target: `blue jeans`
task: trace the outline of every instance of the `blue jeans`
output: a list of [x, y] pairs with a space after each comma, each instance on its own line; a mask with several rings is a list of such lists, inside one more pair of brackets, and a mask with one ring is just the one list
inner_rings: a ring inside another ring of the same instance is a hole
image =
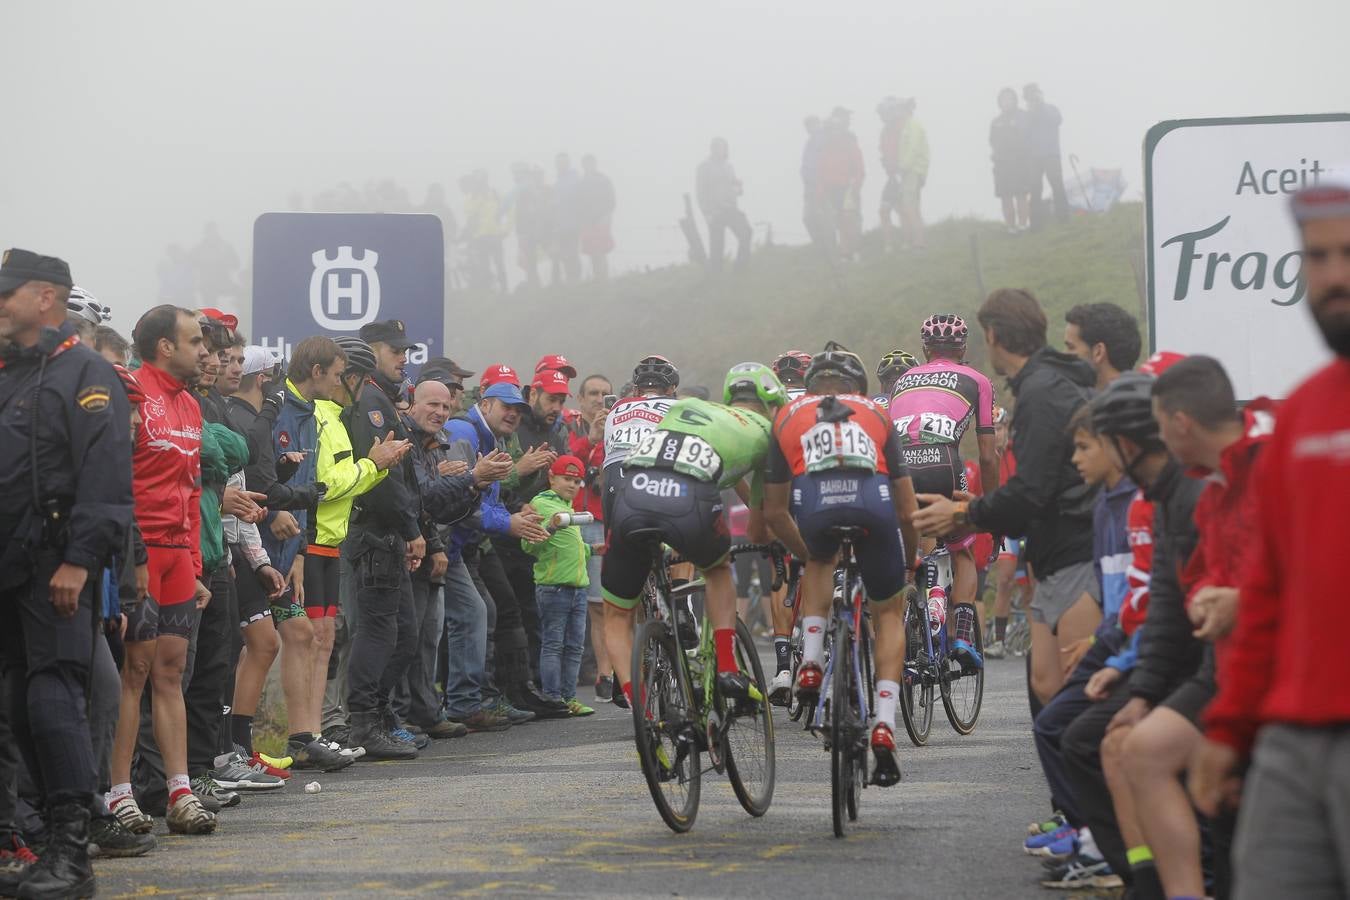
[[540, 618], [540, 678], [542, 691], [551, 698], [571, 700], [575, 697], [578, 674], [584, 646], [587, 620], [587, 588], [562, 585], [536, 585], [536, 595]]
[[[603, 602], [601, 587], [601, 570], [603, 557], [593, 553], [587, 561], [587, 571], [590, 584], [585, 590], [591, 602], [598, 603]], [[598, 521], [587, 525], [580, 526], [582, 536], [584, 541], [589, 544], [602, 544], [605, 540], [604, 525]]]
[[463, 561], [457, 560], [449, 565], [444, 586], [446, 619], [448, 626], [446, 650], [448, 664], [445, 695], [445, 708], [448, 716], [457, 719], [467, 718], [482, 709], [482, 695], [486, 680], [487, 624], [487, 607]]

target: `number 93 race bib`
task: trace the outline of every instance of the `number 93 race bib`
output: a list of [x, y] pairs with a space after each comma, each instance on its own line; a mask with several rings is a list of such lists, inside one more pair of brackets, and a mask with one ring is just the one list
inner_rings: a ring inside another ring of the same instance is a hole
[[664, 430], [654, 430], [646, 435], [627, 461], [626, 465], [668, 469], [694, 477], [701, 481], [716, 481], [722, 467], [722, 459], [710, 443], [696, 435], [674, 433]]

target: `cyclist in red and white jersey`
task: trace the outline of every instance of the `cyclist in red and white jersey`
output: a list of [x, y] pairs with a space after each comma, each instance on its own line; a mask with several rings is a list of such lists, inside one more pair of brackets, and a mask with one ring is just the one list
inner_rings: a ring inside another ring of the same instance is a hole
[[[992, 386], [987, 376], [964, 364], [968, 329], [962, 317], [951, 314], [930, 315], [920, 330], [927, 363], [912, 368], [897, 381], [888, 410], [901, 439], [904, 458], [917, 494], [940, 494], [951, 499], [956, 491], [966, 491], [964, 469], [959, 450], [960, 441], [971, 424], [975, 424], [982, 484], [998, 485], [998, 458], [995, 447]], [[947, 542], [953, 565], [953, 603], [974, 604], [978, 576], [971, 549], [977, 537], [973, 533], [961, 539]], [[971, 661], [979, 665], [978, 652], [964, 641], [958, 639], [953, 648], [957, 655], [970, 655]]]
[[833, 530], [838, 526], [860, 527], [864, 531], [853, 547], [876, 627], [876, 716], [869, 741], [877, 763], [873, 783], [888, 787], [899, 781], [900, 773], [893, 733], [904, 656], [903, 591], [913, 567], [918, 537], [912, 519], [917, 508], [913, 488], [901, 458], [899, 442], [883, 411], [865, 396], [868, 378], [857, 355], [836, 347], [815, 356], [805, 379], [809, 393], [783, 407], [775, 417], [765, 492], [765, 522], [780, 536], [791, 532], [789, 514], [795, 521], [801, 539], [792, 548], [807, 559], [802, 587], [803, 658], [797, 681], [798, 696], [809, 705], [822, 689], [824, 642], [840, 540]]
[[657, 425], [675, 402], [675, 391], [679, 384], [679, 371], [667, 358], [657, 355], [644, 357], [633, 371], [634, 395], [620, 399], [609, 412], [604, 426], [604, 456], [602, 471], [604, 522], [609, 523], [617, 488], [621, 481], [621, 464]]

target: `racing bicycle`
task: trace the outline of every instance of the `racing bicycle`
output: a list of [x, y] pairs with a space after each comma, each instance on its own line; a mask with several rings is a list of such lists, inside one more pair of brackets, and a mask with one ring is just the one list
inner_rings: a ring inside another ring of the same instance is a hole
[[[930, 736], [936, 693], [940, 698], [949, 722], [959, 734], [966, 735], [974, 731], [981, 708], [984, 684], [984, 666], [964, 664], [951, 654], [953, 635], [949, 628], [946, 603], [952, 587], [951, 560], [946, 547], [939, 543], [934, 551], [921, 559], [916, 579], [917, 594], [911, 594], [905, 610], [905, 662], [899, 700], [906, 732], [915, 746], [923, 746]], [[966, 639], [983, 658], [983, 636], [977, 625], [976, 610], [971, 604], [954, 604], [950, 619], [956, 625], [958, 634]]]
[[[668, 558], [657, 530], [646, 536], [651, 544], [654, 574], [644, 595], [646, 619], [637, 632], [632, 659], [632, 709], [635, 739], [642, 770], [657, 809], [665, 823], [676, 832], [688, 832], [697, 817], [702, 775], [710, 769], [727, 775], [739, 803], [753, 817], [767, 813], [774, 790], [775, 764], [773, 720], [765, 675], [749, 629], [738, 617], [736, 625], [736, 655], [738, 666], [751, 683], [748, 699], [725, 699], [718, 689], [713, 632], [705, 613], [700, 626], [693, 626], [691, 595], [705, 586], [701, 578], [675, 587], [667, 569], [675, 561]], [[783, 553], [777, 545], [746, 545], [733, 546], [731, 554], [766, 553], [772, 556], [776, 573], [775, 590], [782, 584], [784, 573]], [[710, 768], [702, 767], [705, 754]]]

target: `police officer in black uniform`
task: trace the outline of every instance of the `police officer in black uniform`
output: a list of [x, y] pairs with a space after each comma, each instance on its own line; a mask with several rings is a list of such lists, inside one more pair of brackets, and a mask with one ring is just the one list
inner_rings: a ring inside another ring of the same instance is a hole
[[[351, 717], [353, 743], [363, 746], [370, 758], [401, 759], [416, 757], [417, 747], [393, 737], [391, 732], [400, 726], [391, 708], [391, 690], [401, 681], [417, 652], [417, 626], [410, 570], [420, 566], [428, 551], [427, 537], [432, 537], [432, 553], [441, 547], [433, 525], [423, 521], [419, 489], [412, 457], [407, 456], [390, 468], [385, 479], [356, 501], [343, 555], [351, 560], [356, 582], [358, 621], [348, 664], [348, 707]], [[360, 337], [371, 346], [378, 363], [356, 405], [350, 409], [348, 424], [355, 458], [366, 457], [375, 441], [393, 433], [395, 440], [411, 439], [395, 402], [402, 392], [406, 352], [412, 345], [400, 320], [371, 322], [360, 329]]]
[[0, 437], [0, 662], [6, 672], [8, 712], [14, 736], [47, 807], [50, 840], [39, 861], [24, 876], [17, 895], [26, 898], [92, 896], [95, 883], [87, 852], [90, 801], [96, 788], [95, 765], [86, 713], [89, 673], [99, 622], [101, 571], [122, 548], [132, 517], [130, 409], [125, 391], [113, 367], [94, 350], [81, 344], [67, 317], [66, 303], [73, 283], [68, 265], [62, 260], [14, 248], [4, 253], [0, 268]]

